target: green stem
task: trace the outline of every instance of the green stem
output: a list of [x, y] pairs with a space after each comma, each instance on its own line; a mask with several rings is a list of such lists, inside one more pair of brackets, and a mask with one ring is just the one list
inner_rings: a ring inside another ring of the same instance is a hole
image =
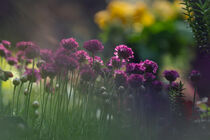
[[196, 97], [197, 86], [196, 88], [195, 86], [194, 91], [193, 100], [192, 113], [194, 113], [195, 109]]
[[23, 84], [23, 82], [22, 82], [19, 89], [17, 99], [17, 106], [16, 104], [17, 108], [16, 113], [18, 116], [19, 106], [19, 100], [20, 94]]
[[13, 94], [12, 105], [11, 116], [13, 116], [14, 104], [15, 96], [16, 86], [14, 86]]

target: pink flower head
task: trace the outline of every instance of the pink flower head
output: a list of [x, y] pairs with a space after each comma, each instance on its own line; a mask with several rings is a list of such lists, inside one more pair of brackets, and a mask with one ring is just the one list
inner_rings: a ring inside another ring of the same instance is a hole
[[91, 57], [89, 57], [89, 61], [88, 59], [90, 66], [94, 67], [92, 68], [98, 72], [100, 71], [101, 67], [101, 66], [105, 65], [103, 64], [103, 60], [98, 56], [94, 56], [94, 66], [93, 63], [93, 58]]
[[97, 78], [95, 72], [91, 69], [82, 69], [80, 73], [80, 76], [82, 81], [86, 81], [86, 82], [95, 80]]
[[7, 50], [1, 43], [0, 45], [0, 56], [3, 57], [7, 57]]
[[98, 52], [103, 50], [104, 48], [104, 47], [100, 41], [98, 40], [88, 40], [90, 41], [86, 41], [83, 46], [86, 50], [93, 54], [97, 53]]
[[30, 41], [21, 41], [17, 43], [16, 42], [16, 46], [18, 50], [24, 50], [29, 46], [34, 46], [34, 43]]
[[176, 80], [179, 76], [179, 73], [177, 71], [173, 70], [166, 70], [163, 72], [163, 76], [169, 81], [172, 82]]
[[153, 61], [146, 59], [148, 60], [144, 60], [146, 61], [140, 63], [143, 63], [144, 68], [145, 66], [145, 71], [147, 72], [154, 73], [155, 75], [156, 71], [157, 73], [158, 67], [157, 63], [156, 63]]
[[75, 53], [75, 54], [79, 62], [81, 63], [89, 59], [89, 56], [87, 52], [83, 50], [80, 50]]
[[73, 71], [78, 68], [79, 65], [77, 60], [72, 57], [69, 57], [68, 60], [68, 65], [67, 66], [68, 70]]
[[118, 68], [116, 69], [121, 68], [122, 64], [121, 60], [116, 56], [112, 56], [114, 57], [110, 57], [112, 58], [110, 59], [108, 65], [111, 67], [116, 68]]
[[68, 66], [69, 60], [69, 56], [60, 54], [56, 55], [54, 59], [55, 61], [55, 65], [58, 66], [59, 69], [66, 69]]
[[143, 63], [130, 63], [126, 65], [126, 72], [129, 74], [143, 74], [145, 70], [145, 67], [141, 64]]
[[55, 56], [62, 55], [66, 55], [68, 56], [72, 55], [72, 51], [66, 49], [62, 47], [60, 47], [56, 50], [55, 55]]
[[36, 69], [26, 69], [26, 72], [25, 70], [24, 75], [26, 75], [28, 80], [31, 82], [38, 82], [36, 81], [40, 80], [40, 74], [38, 70]]
[[134, 55], [134, 53], [131, 48], [129, 48], [125, 45], [120, 45], [116, 47], [115, 50], [114, 55], [121, 59], [126, 59], [124, 60], [130, 61], [128, 60], [134, 58], [134, 57], [133, 53]]
[[[102, 61], [101, 57], [97, 56], [94, 56], [94, 63], [98, 63], [102, 65], [103, 65], [103, 59]], [[93, 58], [91, 57], [89, 57], [88, 60], [91, 66], [93, 63]]]
[[37, 45], [33, 44], [29, 45], [25, 50], [25, 54], [26, 58], [31, 59], [33, 59], [39, 56], [40, 54], [40, 49]]
[[17, 64], [17, 59], [14, 57], [8, 57], [7, 60], [8, 64], [12, 66]]
[[75, 51], [76, 51], [79, 46], [78, 42], [75, 42], [77, 41], [73, 38], [70, 38], [66, 39], [62, 39], [60, 43], [60, 46], [68, 50]]
[[55, 77], [56, 73], [56, 68], [54, 64], [50, 63], [47, 63], [43, 64], [40, 68], [40, 73], [42, 77], [43, 78], [50, 77], [52, 79]]
[[199, 81], [201, 77], [201, 73], [200, 72], [196, 70], [192, 70], [190, 74], [190, 77], [189, 77], [191, 81], [195, 84], [195, 83], [199, 83], [197, 82]]
[[136, 88], [138, 88], [143, 84], [144, 80], [144, 76], [140, 74], [131, 74], [128, 79], [128, 83], [131, 87]]
[[151, 82], [155, 80], [156, 76], [152, 73], [147, 72], [147, 73], [144, 74], [144, 78], [146, 82]]
[[23, 62], [24, 61], [25, 53], [24, 51], [18, 51], [16, 54], [16, 55], [18, 62]]
[[11, 42], [10, 42], [6, 40], [2, 40], [2, 42], [1, 42], [4, 46], [5, 48], [9, 49], [11, 46]]
[[40, 55], [41, 59], [45, 61], [46, 62], [53, 62], [53, 54], [51, 50], [47, 49], [41, 49], [40, 51]]

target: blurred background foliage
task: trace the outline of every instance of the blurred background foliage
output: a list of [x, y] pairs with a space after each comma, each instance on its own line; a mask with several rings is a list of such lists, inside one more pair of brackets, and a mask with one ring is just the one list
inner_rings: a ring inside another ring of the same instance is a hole
[[0, 11], [0, 32], [1, 30], [0, 40], [7, 40], [11, 41], [13, 45], [18, 41], [26, 40], [30, 40], [35, 42], [43, 48], [51, 48], [58, 45], [59, 40], [72, 36], [78, 39], [81, 45], [86, 40], [95, 38], [99, 38], [103, 41], [105, 48], [104, 58], [106, 59], [112, 55], [113, 49], [116, 45], [122, 44], [126, 44], [134, 50], [136, 55], [134, 61], [138, 61], [146, 58], [155, 60], [161, 67], [168, 66], [165, 68], [176, 68], [181, 69], [184, 71], [190, 67], [188, 62], [193, 58], [194, 50], [189, 47], [193, 45], [192, 34], [187, 26], [185, 22], [186, 16], [183, 16], [182, 6], [178, 0], [173, 1], [163, 0], [103, 0], [35, 0], [20, 0], [16, 1], [10, 0], [1, 0]]
[[154, 60], [159, 63], [162, 68], [173, 68], [182, 69], [182, 71], [186, 71], [190, 67], [189, 64], [193, 57], [193, 51], [191, 47], [193, 43], [192, 33], [185, 23], [186, 16], [184, 16], [181, 1], [176, 0], [176, 1], [157, 0], [155, 1], [137, 1], [133, 2], [129, 1], [111, 1], [105, 9], [100, 11], [96, 13], [95, 17], [95, 21], [101, 30], [100, 36], [102, 40], [108, 47], [105, 48], [105, 54], [107, 57], [110, 56], [110, 52], [116, 45], [124, 43], [131, 47], [135, 52], [135, 62], [146, 58]]

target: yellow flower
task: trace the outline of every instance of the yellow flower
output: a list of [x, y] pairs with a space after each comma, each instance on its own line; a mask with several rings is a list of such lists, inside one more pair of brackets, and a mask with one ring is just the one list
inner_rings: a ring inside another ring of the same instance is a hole
[[102, 11], [97, 12], [94, 19], [96, 23], [97, 25], [98, 23], [98, 25], [102, 30], [108, 23], [108, 21], [109, 23], [111, 19], [110, 18], [110, 13], [108, 11], [104, 10]]
[[135, 9], [133, 17], [135, 23], [136, 22], [140, 22], [142, 19], [142, 15], [146, 13], [144, 12], [147, 12], [148, 11], [147, 6], [147, 5], [141, 2], [142, 3], [138, 3]]
[[130, 22], [132, 18], [135, 8], [135, 6], [130, 3], [125, 2], [121, 1], [114, 1], [110, 2], [108, 6], [108, 10], [110, 13], [112, 19], [118, 19], [124, 24], [126, 24]]
[[142, 23], [144, 26], [148, 26], [152, 25], [155, 21], [155, 17], [149, 12], [146, 12], [142, 17]]
[[171, 3], [167, 1], [158, 1], [154, 2], [152, 7], [153, 7], [155, 13], [157, 13], [157, 17], [158, 15], [160, 19], [165, 20], [169, 20], [173, 19], [177, 17], [177, 12], [173, 6], [172, 3]]
[[155, 18], [149, 11], [146, 4], [141, 2], [142, 3], [138, 3], [136, 6], [135, 11], [133, 17], [133, 27], [135, 31], [140, 32], [143, 28], [145, 26], [149, 26], [153, 24], [155, 20]]

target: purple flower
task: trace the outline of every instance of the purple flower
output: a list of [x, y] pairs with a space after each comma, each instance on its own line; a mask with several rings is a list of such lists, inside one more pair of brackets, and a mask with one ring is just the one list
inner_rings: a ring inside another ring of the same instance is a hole
[[17, 64], [17, 59], [13, 57], [8, 57], [7, 60], [8, 64], [12, 66]]
[[16, 46], [18, 50], [24, 50], [29, 46], [34, 46], [34, 43], [30, 41], [25, 42], [27, 41], [21, 41], [17, 43], [16, 42]]
[[11, 42], [10, 42], [6, 40], [2, 40], [2, 42], [1, 42], [4, 46], [5, 48], [9, 49], [11, 46]]
[[28, 46], [25, 50], [25, 54], [26, 58], [31, 59], [33, 59], [39, 56], [40, 54], [40, 49], [37, 45], [33, 44], [29, 45]]
[[68, 60], [68, 65], [67, 66], [68, 70], [73, 71], [76, 69], [77, 69], [77, 68], [79, 65], [77, 60], [71, 57], [69, 57]]
[[50, 63], [53, 62], [53, 54], [51, 50], [47, 49], [43, 49], [41, 50], [40, 51], [40, 55], [41, 59], [45, 61], [46, 62]]
[[54, 64], [50, 63], [44, 63], [46, 64], [42, 64], [42, 66], [40, 68], [40, 74], [42, 77], [43, 78], [50, 77], [52, 79], [55, 77], [56, 73], [56, 68]]
[[20, 61], [20, 63], [24, 61], [25, 52], [23, 51], [18, 51], [16, 54], [16, 56], [19, 63]]
[[0, 46], [0, 56], [2, 57], [6, 57], [7, 51], [7, 50], [1, 43]]
[[80, 75], [81, 79], [81, 80], [86, 81], [86, 82], [95, 80], [97, 78], [94, 71], [91, 69], [83, 69], [83, 71], [82, 69], [80, 73], [81, 77]]
[[60, 55], [56, 55], [54, 59], [55, 61], [55, 65], [59, 67], [61, 69], [69, 67], [68, 66], [69, 60], [69, 56], [65, 55], [58, 54]]
[[130, 63], [126, 65], [126, 72], [130, 74], [133, 74], [131, 73], [136, 74], [143, 74], [145, 70], [145, 67], [141, 64], [143, 63]]
[[146, 73], [145, 73], [144, 77], [146, 81], [147, 82], [151, 82], [157, 77], [153, 74], [148, 72]]
[[[97, 56], [94, 56], [94, 63], [98, 63], [102, 65], [103, 65], [103, 59], [102, 61], [101, 57]], [[88, 60], [88, 61], [90, 64], [91, 66], [93, 63], [93, 57], [89, 57]]]
[[115, 50], [114, 55], [121, 59], [125, 59], [125, 60], [129, 61], [130, 58], [134, 58], [134, 54], [133, 56], [134, 53], [131, 48], [129, 48], [125, 45], [120, 45], [116, 47]]
[[144, 80], [144, 79], [143, 75], [139, 74], [131, 74], [128, 78], [128, 84], [133, 88], [138, 88], [143, 84]]
[[86, 50], [93, 54], [97, 53], [98, 52], [103, 50], [104, 48], [104, 47], [100, 41], [98, 40], [88, 40], [90, 41], [86, 41], [83, 46]]
[[127, 76], [125, 72], [120, 70], [116, 70], [114, 75], [115, 79], [115, 84], [118, 86], [126, 86], [127, 84]]
[[157, 72], [158, 67], [157, 63], [156, 63], [153, 61], [146, 59], [148, 60], [143, 61], [145, 62], [140, 62], [144, 64], [142, 65], [146, 68], [145, 69], [146, 72], [155, 73]]
[[176, 80], [179, 76], [178, 72], [174, 70], [166, 70], [163, 72], [163, 76], [170, 82], [172, 82]]
[[200, 79], [201, 75], [199, 71], [195, 70], [192, 70], [191, 74], [190, 72], [190, 78], [189, 76], [190, 80], [194, 83], [197, 83]]
[[117, 69], [121, 68], [122, 64], [120, 59], [118, 57], [114, 56], [112, 57], [111, 58], [108, 64], [110, 66]]
[[152, 86], [155, 91], [160, 92], [163, 88], [163, 83], [161, 81], [157, 80], [156, 80], [152, 82]]
[[88, 58], [89, 60], [89, 56], [87, 52], [83, 50], [80, 50], [75, 53], [75, 54], [79, 62], [81, 63], [87, 60]]
[[26, 72], [25, 70], [24, 75], [26, 75], [28, 80], [31, 82], [35, 82], [39, 80], [40, 80], [40, 74], [38, 70], [36, 69], [32, 70], [34, 69], [26, 69]]
[[100, 72], [101, 68], [104, 64], [103, 65], [103, 60], [98, 56], [94, 56], [94, 66], [93, 63], [93, 58], [91, 57], [89, 57], [89, 60], [88, 60], [91, 67], [93, 67], [93, 68], [96, 72]]
[[75, 42], [77, 41], [73, 38], [70, 38], [66, 39], [62, 39], [60, 43], [60, 46], [68, 50], [72, 51], [76, 51], [79, 46], [78, 42]]

